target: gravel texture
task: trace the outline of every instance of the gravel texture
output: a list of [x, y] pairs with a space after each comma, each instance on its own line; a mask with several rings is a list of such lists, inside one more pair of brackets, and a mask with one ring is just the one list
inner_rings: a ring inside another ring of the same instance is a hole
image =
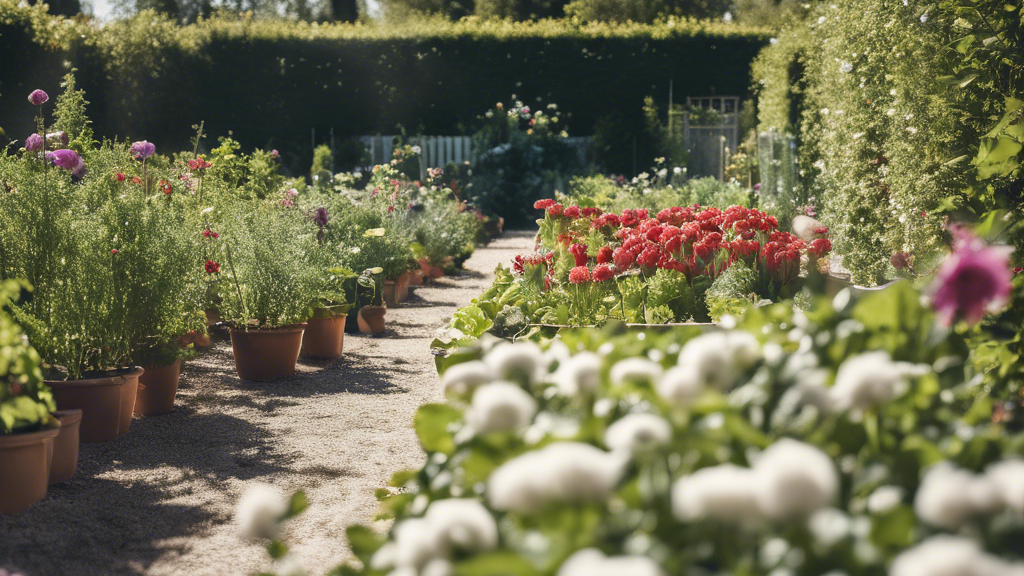
[[344, 531], [352, 524], [372, 524], [378, 508], [374, 490], [385, 486], [393, 472], [420, 466], [424, 457], [410, 424], [419, 405], [443, 400], [428, 343], [457, 307], [468, 303], [490, 284], [495, 266], [533, 247], [533, 233], [510, 233], [475, 252], [461, 275], [439, 279], [434, 285], [417, 287], [409, 301], [387, 311], [388, 332], [382, 337], [345, 335], [345, 354], [337, 363], [301, 361], [295, 376], [267, 383], [241, 382], [235, 374], [230, 344], [223, 342], [185, 365], [174, 413], [134, 421], [129, 433], [116, 441], [82, 446], [77, 476], [66, 485], [53, 487], [44, 501], [19, 516], [0, 516], [0, 568], [15, 569], [29, 576], [92, 575], [243, 575], [273, 568], [261, 544], [242, 541], [233, 520], [234, 505], [249, 484], [270, 483], [288, 492], [305, 489], [311, 506], [303, 515], [286, 523], [284, 535], [310, 575], [322, 574], [349, 556]]

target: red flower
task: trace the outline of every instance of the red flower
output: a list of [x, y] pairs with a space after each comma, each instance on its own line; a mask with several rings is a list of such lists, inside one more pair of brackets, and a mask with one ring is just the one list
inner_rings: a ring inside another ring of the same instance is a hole
[[195, 170], [203, 170], [208, 168], [213, 165], [201, 157], [196, 157], [198, 158], [188, 161], [188, 165], [190, 169]]
[[534, 202], [534, 209], [540, 209], [545, 210], [555, 204], [555, 200], [551, 199], [544, 199]]
[[811, 242], [807, 250], [809, 255], [820, 258], [824, 256], [830, 252], [832, 247], [830, 241], [826, 238], [818, 238]]
[[135, 184], [139, 184], [143, 181], [142, 180], [141, 178], [136, 176], [137, 177], [133, 177], [132, 182]]
[[207, 228], [207, 229], [204, 230], [203, 235], [204, 237], [209, 238], [215, 239], [219, 238], [219, 234]]
[[119, 172], [117, 173], [116, 174], [116, 178], [118, 182], [124, 182], [126, 178], [125, 174]]
[[635, 258], [633, 253], [629, 250], [623, 247], [621, 247], [614, 250], [613, 259], [615, 266], [623, 270], [628, 269], [633, 263]]
[[111, 252], [112, 255], [117, 255], [119, 251], [116, 249], [112, 249]]
[[588, 259], [587, 251], [588, 247], [583, 244], [576, 243], [569, 247], [569, 251], [574, 258], [576, 266], [586, 266]]
[[898, 270], [907, 269], [911, 267], [912, 256], [906, 252], [896, 252], [891, 256], [890, 261], [893, 267]]
[[207, 274], [214, 274], [218, 273], [220, 268], [219, 264], [209, 259], [205, 264], [205, 270]]
[[818, 235], [824, 235], [828, 233], [829, 229], [828, 227], [824, 226], [818, 226], [813, 229], [814, 233]]
[[571, 218], [578, 218], [580, 215], [580, 209], [577, 205], [572, 205], [566, 208], [565, 208], [563, 213], [566, 217]]
[[598, 251], [597, 258], [597, 264], [605, 264], [613, 261], [613, 257], [614, 253], [612, 248], [608, 246], [604, 246]]
[[596, 282], [603, 282], [611, 279], [615, 276], [610, 267], [604, 264], [602, 264], [595, 267], [593, 273], [593, 280]]
[[647, 267], [656, 267], [661, 259], [661, 252], [656, 246], [650, 246], [642, 251], [637, 258], [637, 262], [642, 266]]
[[546, 211], [549, 216], [558, 216], [562, 215], [563, 211], [563, 206], [557, 203], [550, 206]]
[[159, 180], [159, 184], [166, 196], [172, 194], [172, 186], [168, 181], [164, 180]]
[[577, 266], [570, 271], [569, 278], [570, 283], [577, 284], [591, 281], [591, 275], [589, 269], [585, 266]]
[[603, 211], [600, 208], [592, 207], [581, 208], [581, 214], [585, 217], [596, 217], [601, 216]]

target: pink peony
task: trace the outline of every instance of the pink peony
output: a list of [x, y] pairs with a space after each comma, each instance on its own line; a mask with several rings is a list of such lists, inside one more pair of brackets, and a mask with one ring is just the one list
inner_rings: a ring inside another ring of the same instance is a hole
[[954, 231], [955, 238], [953, 255], [949, 256], [939, 269], [929, 291], [932, 295], [932, 304], [947, 326], [962, 318], [971, 324], [977, 323], [989, 309], [996, 309], [1003, 305], [1011, 293], [1012, 273], [1009, 266], [1009, 258], [1013, 247], [1003, 246], [987, 246], [978, 238], [965, 231]]

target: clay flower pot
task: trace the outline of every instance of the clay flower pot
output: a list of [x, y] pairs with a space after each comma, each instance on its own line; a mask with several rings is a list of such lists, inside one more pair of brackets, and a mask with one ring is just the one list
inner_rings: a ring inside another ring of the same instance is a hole
[[38, 431], [28, 433], [0, 434], [0, 514], [15, 514], [23, 511], [46, 497], [54, 440], [60, 432], [59, 426]]
[[308, 321], [302, 340], [300, 355], [305, 358], [333, 360], [339, 358], [343, 351], [343, 342], [347, 316], [342, 314], [328, 317], [315, 317]]
[[422, 269], [417, 269], [410, 272], [409, 286], [419, 286], [423, 284], [423, 280], [424, 274]]
[[397, 302], [401, 303], [407, 299], [409, 294], [409, 290], [412, 274], [411, 272], [407, 272], [398, 277], [396, 284], [396, 289], [397, 291], [396, 296]]
[[386, 280], [383, 285], [382, 293], [384, 301], [388, 306], [397, 306], [397, 284], [395, 280]]
[[81, 409], [83, 413], [80, 432], [81, 442], [86, 443], [111, 441], [127, 432], [130, 426], [138, 389], [139, 377], [145, 372], [140, 366], [130, 371], [106, 377], [67, 381], [46, 381], [52, 390], [58, 410]]
[[70, 481], [76, 470], [78, 461], [80, 437], [80, 428], [83, 412], [77, 408], [73, 410], [60, 410], [52, 414], [62, 423], [59, 433], [53, 441], [52, 458], [49, 474], [49, 485]]
[[164, 414], [172, 412], [180, 375], [181, 360], [179, 359], [170, 364], [159, 366], [144, 366], [145, 371], [139, 379], [139, 388], [133, 412], [141, 416], [150, 416]]
[[357, 318], [360, 332], [366, 334], [379, 334], [384, 332], [386, 328], [385, 323], [385, 316], [387, 308], [383, 306], [364, 306], [359, 309]]
[[303, 331], [307, 324], [300, 324], [274, 329], [262, 329], [246, 330], [231, 328], [230, 335], [237, 372], [241, 380], [264, 381], [288, 376], [294, 373], [303, 338]]

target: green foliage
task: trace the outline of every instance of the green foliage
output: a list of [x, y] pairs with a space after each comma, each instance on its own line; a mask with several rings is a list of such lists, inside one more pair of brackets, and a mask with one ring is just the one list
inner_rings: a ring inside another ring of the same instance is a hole
[[[185, 27], [149, 11], [99, 27], [71, 20], [51, 19], [37, 8], [4, 1], [0, 7], [0, 39], [5, 53], [19, 54], [0, 71], [4, 87], [25, 86], [56, 87], [66, 61], [79, 70], [78, 83], [89, 94], [93, 128], [100, 137], [126, 136], [158, 142], [164, 150], [191, 148], [189, 127], [204, 119], [211, 135], [233, 135], [246, 150], [274, 146], [294, 174], [304, 174], [311, 163], [310, 129], [315, 127], [319, 138], [332, 127], [338, 137], [393, 133], [399, 124], [423, 134], [471, 133], [482, 108], [512, 87], [526, 102], [542, 96], [572, 112], [573, 134], [590, 134], [597, 118], [609, 113], [608, 101], [618, 108], [640, 111], [644, 95], [665, 93], [669, 76], [690, 86], [694, 93], [746, 93], [748, 64], [768, 38], [765, 30], [737, 25], [675, 21], [673, 25], [628, 23], [575, 25], [567, 21], [509, 22], [473, 19], [458, 22], [412, 21], [400, 26], [313, 24], [277, 19], [215, 16]], [[27, 94], [6, 87], [0, 95], [0, 123], [13, 139], [24, 140], [33, 124], [17, 110]], [[436, 70], [446, 70], [446, 82], [437, 82]]]
[[58, 96], [54, 113], [54, 128], [64, 132], [68, 135], [70, 142], [69, 147], [78, 150], [83, 150], [93, 145], [93, 132], [90, 126], [92, 122], [86, 115], [86, 107], [89, 103], [85, 99], [85, 92], [76, 88], [74, 72], [65, 75], [62, 84], [63, 92]]
[[640, 22], [651, 22], [668, 17], [720, 18], [730, 9], [730, 3], [719, 0], [572, 0], [565, 8], [565, 14], [583, 21]]
[[221, 263], [219, 293], [223, 300], [219, 308], [223, 318], [237, 327], [275, 328], [303, 322], [310, 317], [316, 297], [318, 270], [306, 265], [305, 255], [316, 249], [316, 240], [312, 232], [300, 224], [301, 217], [293, 210], [265, 203], [251, 203], [238, 200], [224, 216], [220, 259]]
[[50, 414], [56, 407], [50, 390], [44, 383], [40, 366], [41, 362], [38, 353], [26, 342], [21, 329], [9, 313], [9, 306], [17, 300], [25, 285], [13, 280], [5, 280], [0, 285], [0, 435], [23, 432], [31, 432], [52, 421]]
[[314, 183], [319, 183], [325, 172], [333, 176], [333, 166], [334, 162], [333, 155], [330, 146], [324, 145], [320, 145], [315, 148], [313, 152], [313, 160], [310, 172], [311, 177]]
[[741, 261], [734, 263], [712, 283], [706, 294], [706, 300], [710, 318], [715, 322], [719, 322], [724, 315], [740, 316], [755, 301], [757, 290], [757, 273]]

